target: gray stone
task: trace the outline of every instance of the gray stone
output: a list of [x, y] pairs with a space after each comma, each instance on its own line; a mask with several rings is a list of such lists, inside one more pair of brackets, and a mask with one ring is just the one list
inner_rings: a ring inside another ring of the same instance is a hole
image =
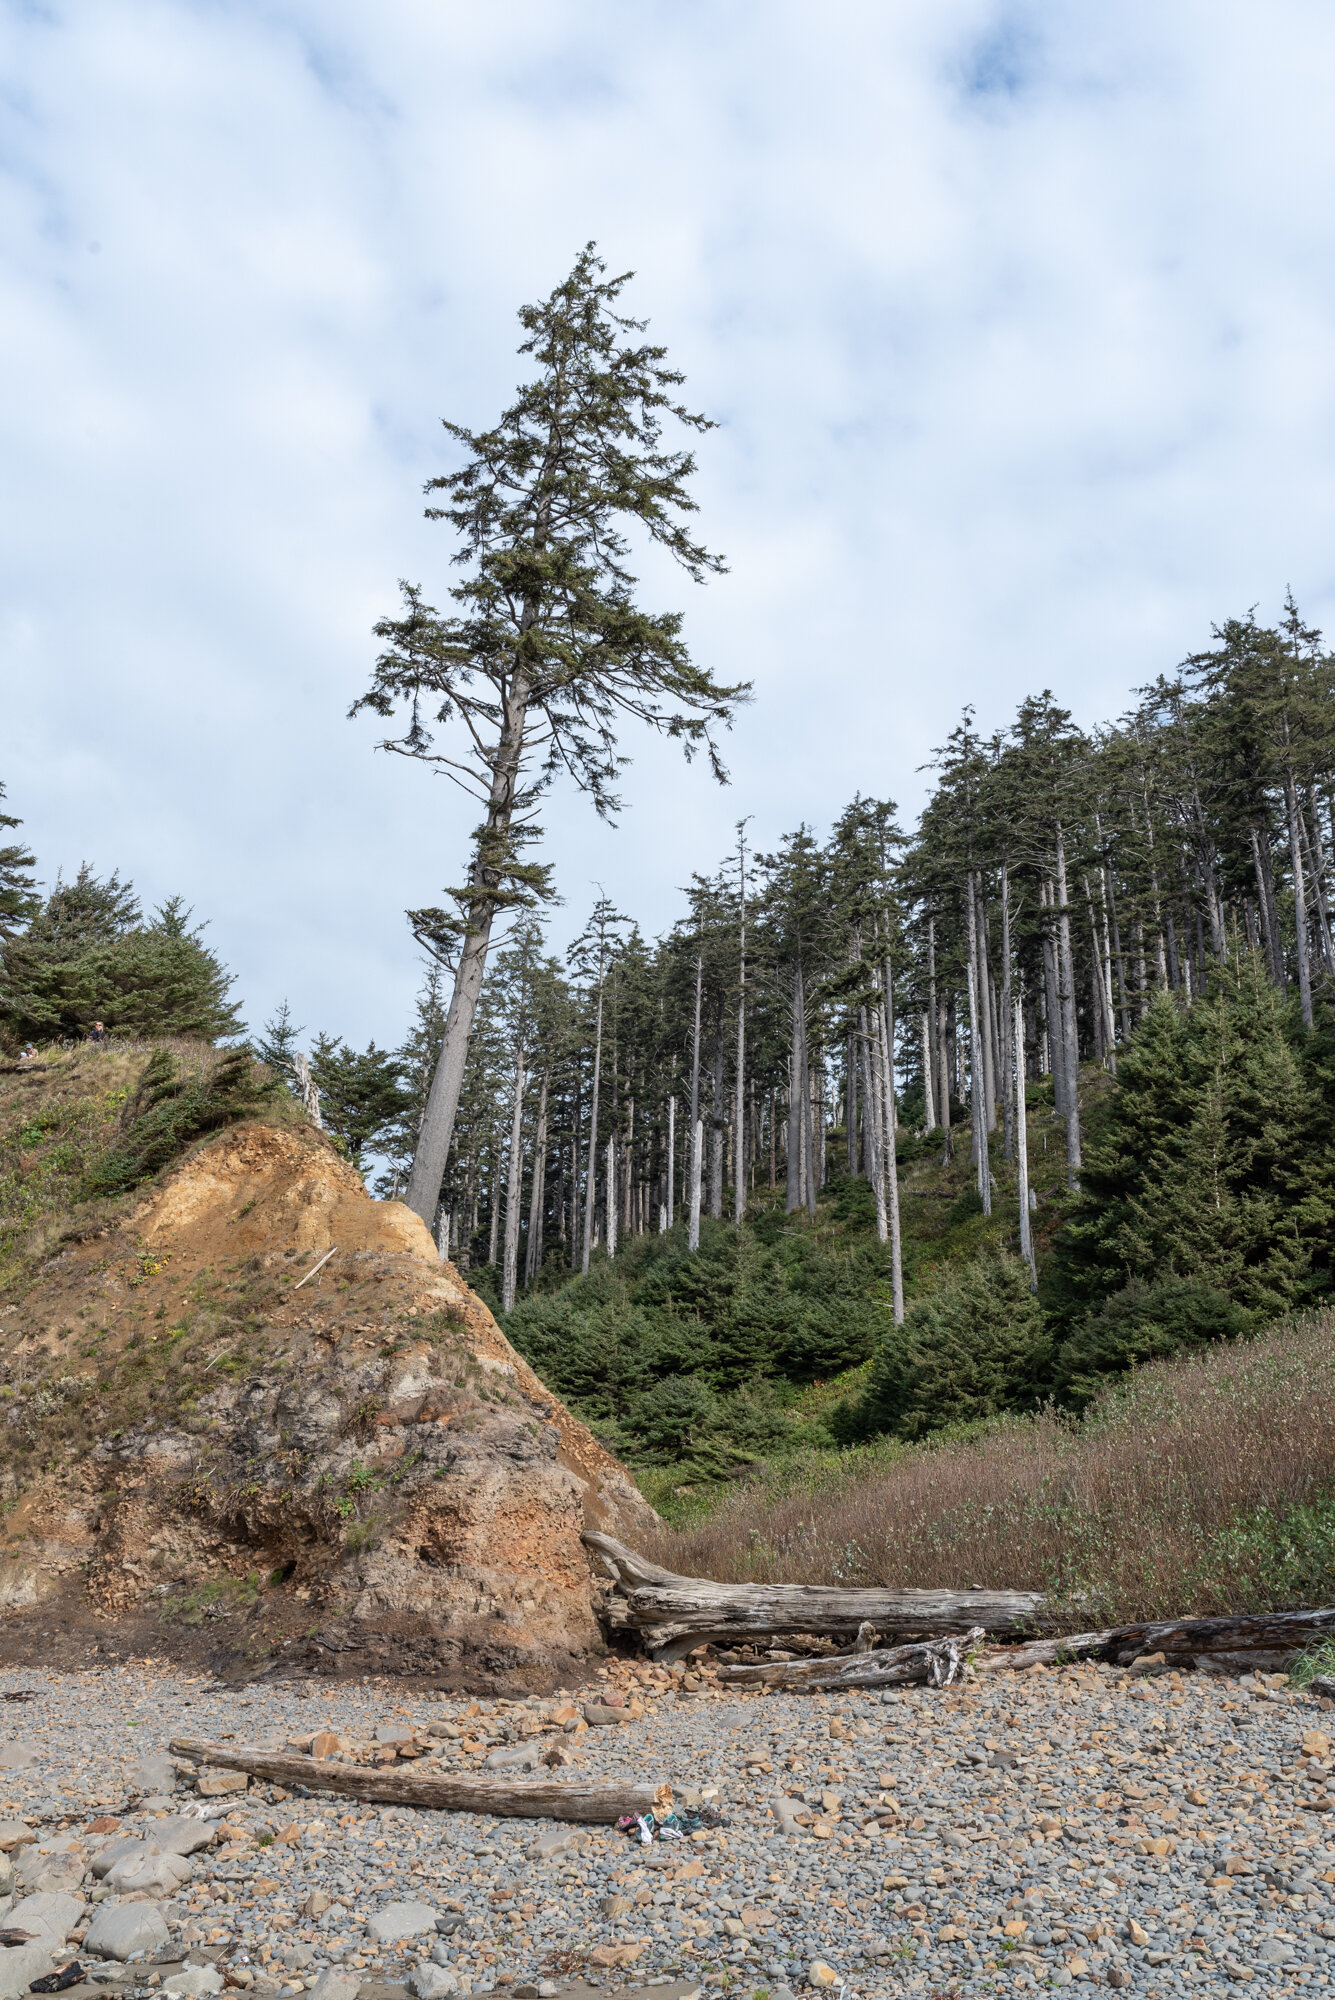
[[143, 1843], [141, 1852], [124, 1856], [113, 1865], [104, 1879], [109, 1887], [118, 1894], [128, 1894], [139, 1891], [156, 1896], [173, 1894], [193, 1873], [193, 1864], [188, 1857], [164, 1851], [151, 1839]]
[[583, 1837], [581, 1829], [571, 1826], [562, 1826], [540, 1833], [529, 1848], [528, 1853], [532, 1859], [540, 1861], [549, 1859], [560, 1853], [574, 1849], [582, 1843]]
[[488, 1770], [535, 1770], [540, 1762], [540, 1752], [536, 1743], [507, 1748], [499, 1748], [488, 1753], [484, 1761], [484, 1768]]
[[159, 1905], [152, 1902], [104, 1904], [95, 1912], [82, 1948], [86, 1953], [101, 1958], [124, 1961], [137, 1952], [157, 1949], [169, 1940], [169, 1929]]
[[51, 1891], [75, 1892], [81, 1887], [86, 1873], [86, 1864], [83, 1855], [73, 1850], [50, 1852], [30, 1845], [21, 1852], [14, 1874], [20, 1892]]
[[0, 1744], [0, 1770], [20, 1770], [29, 1768], [41, 1761], [41, 1755], [37, 1747], [17, 1741], [11, 1741]]
[[1270, 1940], [1263, 1944], [1255, 1954], [1256, 1962], [1267, 1965], [1282, 1965], [1294, 1959], [1296, 1955], [1292, 1947], [1277, 1940]]
[[357, 2000], [362, 1981], [354, 1974], [330, 1969], [321, 1974], [309, 1990], [309, 2000]]
[[394, 1943], [436, 1929], [437, 1913], [435, 1909], [422, 1903], [395, 1902], [390, 1904], [370, 1918], [367, 1929], [378, 1944]]
[[144, 1846], [143, 1840], [133, 1836], [117, 1835], [108, 1840], [92, 1857], [91, 1872], [95, 1879], [102, 1880], [116, 1864], [128, 1855], [142, 1853]]
[[375, 1727], [374, 1740], [379, 1744], [392, 1745], [413, 1741], [415, 1733], [413, 1729], [395, 1724], [382, 1724]]
[[172, 1759], [166, 1752], [142, 1756], [133, 1766], [132, 1781], [140, 1791], [154, 1793], [170, 1793], [174, 1791], [176, 1780], [176, 1770]]
[[38, 1942], [0, 1951], [0, 2000], [17, 2000], [26, 1994], [30, 1983], [51, 1970], [55, 1957], [56, 1946], [52, 1941], [45, 1939]]
[[163, 1979], [161, 1990], [165, 1993], [182, 1996], [182, 2000], [202, 2000], [202, 1996], [220, 1994], [224, 1985], [224, 1975], [215, 1965], [185, 1964], [179, 1971]]
[[148, 1836], [162, 1851], [179, 1855], [191, 1855], [209, 1846], [215, 1837], [215, 1830], [209, 1823], [188, 1815], [175, 1815], [154, 1821]]
[[81, 1898], [62, 1892], [38, 1892], [22, 1898], [10, 1911], [7, 1920], [8, 1927], [31, 1931], [56, 1943], [62, 1942], [82, 1921], [86, 1907]]
[[459, 1976], [452, 1968], [441, 1966], [429, 1960], [417, 1965], [409, 1975], [407, 1982], [409, 1992], [419, 2000], [451, 2000], [459, 1991]]

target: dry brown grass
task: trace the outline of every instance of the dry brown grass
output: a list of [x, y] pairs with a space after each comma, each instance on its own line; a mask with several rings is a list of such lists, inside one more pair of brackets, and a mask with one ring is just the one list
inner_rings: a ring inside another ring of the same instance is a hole
[[1064, 1629], [1146, 1617], [1274, 1608], [1335, 1601], [1335, 1316], [1327, 1313], [1294, 1322], [1254, 1341], [1143, 1369], [1075, 1424], [1054, 1413], [993, 1425], [976, 1435], [910, 1447], [878, 1446], [818, 1459], [734, 1490], [708, 1519], [663, 1537], [656, 1554], [679, 1572], [725, 1579], [965, 1588], [973, 1583], [1048, 1591], [1065, 1601]]

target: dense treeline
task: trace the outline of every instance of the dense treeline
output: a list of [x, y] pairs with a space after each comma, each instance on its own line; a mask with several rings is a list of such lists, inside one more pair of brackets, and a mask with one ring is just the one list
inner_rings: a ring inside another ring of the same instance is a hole
[[[546, 952], [537, 921], [523, 916], [484, 981], [437, 1218], [439, 1241], [515, 1317], [514, 1332], [555, 1382], [653, 1451], [653, 1410], [674, 1398], [702, 1438], [720, 1421], [717, 1399], [744, 1396], [731, 1436], [755, 1435], [758, 1385], [790, 1386], [871, 1359], [870, 1379], [838, 1420], [845, 1435], [920, 1429], [1055, 1394], [1078, 1405], [1108, 1373], [1177, 1345], [1232, 1335], [1330, 1290], [1332, 1045], [1324, 998], [1335, 972], [1328, 897], [1335, 838], [1332, 663], [1291, 603], [1277, 628], [1237, 619], [1113, 727], [1084, 734], [1048, 694], [1023, 702], [1011, 728], [983, 739], [968, 714], [938, 756], [936, 785], [912, 839], [899, 832], [890, 803], [855, 799], [823, 841], [805, 826], [754, 856], [743, 839], [715, 876], [693, 880], [680, 924], [655, 944], [604, 902], [563, 964]], [[903, 1169], [929, 1159], [972, 1184], [982, 1255], [958, 1272], [906, 1249], [899, 1213]], [[443, 1012], [442, 977], [433, 969], [400, 1064], [404, 1103], [378, 1138], [384, 1192], [404, 1186]], [[785, 1259], [821, 1197], [844, 1221], [847, 1263], [820, 1273], [824, 1332], [788, 1333], [805, 1281]], [[744, 1236], [709, 1231], [747, 1210]]]

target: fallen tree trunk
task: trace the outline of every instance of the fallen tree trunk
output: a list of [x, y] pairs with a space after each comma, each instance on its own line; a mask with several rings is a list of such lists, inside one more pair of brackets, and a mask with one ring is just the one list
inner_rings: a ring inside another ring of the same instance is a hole
[[981, 1630], [989, 1635], [1032, 1633], [1045, 1623], [1046, 1599], [1035, 1593], [1015, 1591], [881, 1590], [802, 1585], [727, 1584], [679, 1576], [650, 1562], [607, 1535], [588, 1530], [583, 1539], [617, 1580], [619, 1593], [605, 1609], [611, 1628], [636, 1632], [654, 1658], [676, 1660], [705, 1642], [736, 1643], [797, 1632], [854, 1637], [865, 1622], [880, 1633], [905, 1639]]
[[363, 1767], [289, 1753], [189, 1739], [174, 1739], [170, 1746], [172, 1754], [201, 1764], [241, 1771], [284, 1786], [297, 1786], [377, 1803], [412, 1806], [437, 1811], [473, 1812], [507, 1818], [547, 1818], [585, 1823], [614, 1823], [623, 1816], [670, 1810], [672, 1799], [670, 1786], [645, 1783], [532, 1782]]
[[1123, 1665], [1143, 1654], [1163, 1651], [1167, 1661], [1185, 1657], [1203, 1659], [1272, 1654], [1286, 1658], [1319, 1640], [1335, 1636], [1335, 1607], [1290, 1612], [1136, 1623], [1116, 1628], [1108, 1635], [1107, 1657]]
[[719, 1667], [720, 1684], [761, 1685], [793, 1691], [872, 1687], [925, 1682], [937, 1687], [948, 1686], [960, 1677], [968, 1654], [986, 1635], [978, 1626], [965, 1634], [948, 1636], [933, 1642], [783, 1663]]

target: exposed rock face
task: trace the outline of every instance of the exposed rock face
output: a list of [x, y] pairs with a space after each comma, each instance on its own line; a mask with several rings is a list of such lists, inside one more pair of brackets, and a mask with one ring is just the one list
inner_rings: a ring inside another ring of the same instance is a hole
[[7, 1431], [16, 1448], [4, 1478], [13, 1505], [0, 1538], [0, 1629], [12, 1654], [18, 1628], [53, 1615], [158, 1622], [164, 1650], [188, 1631], [328, 1668], [409, 1670], [446, 1678], [550, 1679], [599, 1643], [589, 1566], [579, 1536], [587, 1524], [632, 1541], [657, 1522], [624, 1470], [539, 1382], [409, 1209], [368, 1198], [357, 1175], [313, 1133], [253, 1123], [228, 1132], [186, 1163], [121, 1225], [63, 1249], [0, 1319], [0, 1358], [8, 1386]]

